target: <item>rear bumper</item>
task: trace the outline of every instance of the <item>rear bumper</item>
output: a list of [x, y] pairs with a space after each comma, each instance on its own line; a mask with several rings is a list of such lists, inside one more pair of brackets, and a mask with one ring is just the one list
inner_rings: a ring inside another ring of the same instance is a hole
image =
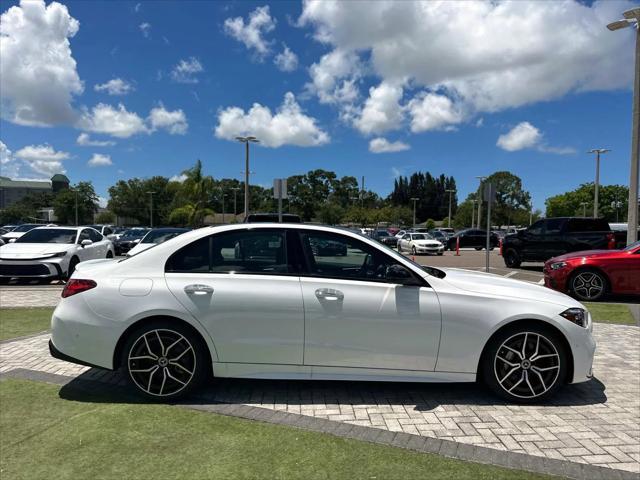
[[49, 340], [49, 345], [48, 343], [50, 355], [54, 358], [71, 363], [90, 367], [95, 368], [106, 369], [106, 368], [98, 365], [92, 364], [65, 354], [56, 348], [52, 340]]

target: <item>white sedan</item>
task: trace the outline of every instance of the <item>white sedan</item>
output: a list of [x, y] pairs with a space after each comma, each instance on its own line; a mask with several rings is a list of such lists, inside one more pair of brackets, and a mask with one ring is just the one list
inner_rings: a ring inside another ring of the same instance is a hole
[[407, 233], [398, 240], [398, 251], [402, 252], [404, 251], [409, 252], [415, 255], [426, 253], [431, 254], [443, 255], [444, 251], [444, 245], [439, 241], [427, 234], [423, 233]]
[[[188, 392], [212, 376], [247, 378], [446, 382], [473, 382], [480, 379], [496, 393], [512, 401], [531, 402], [552, 396], [563, 384], [590, 380], [595, 346], [590, 315], [583, 305], [570, 297], [545, 287], [490, 274], [454, 269], [424, 268], [372, 239], [341, 229], [320, 226], [264, 223], [203, 228], [183, 234], [142, 253], [120, 261], [104, 260], [81, 263], [66, 286], [52, 318], [51, 354], [56, 358], [106, 369], [122, 369], [133, 388], [149, 398], [172, 400]], [[328, 255], [313, 251], [312, 245], [324, 242], [343, 244], [346, 255]]]
[[95, 259], [114, 258], [114, 245], [94, 229], [87, 227], [38, 227], [29, 231], [13, 242], [0, 247], [0, 280], [8, 280], [12, 278], [46, 279], [50, 280], [68, 278], [80, 262]]

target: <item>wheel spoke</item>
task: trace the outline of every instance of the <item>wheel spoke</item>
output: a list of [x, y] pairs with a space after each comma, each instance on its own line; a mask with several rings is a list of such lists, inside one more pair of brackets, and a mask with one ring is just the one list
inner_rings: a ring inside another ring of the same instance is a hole
[[550, 371], [551, 370], [558, 369], [561, 367], [558, 365], [554, 366], [553, 366], [542, 368], [534, 366], [530, 367], [534, 370], [540, 372]]
[[133, 373], [147, 373], [151, 372], [159, 366], [155, 365], [151, 367], [146, 369], [130, 369], [129, 371]]
[[163, 378], [159, 393], [159, 395], [162, 395], [164, 387], [166, 382], [167, 376], [167, 367], [163, 368]]
[[181, 353], [176, 357], [169, 359], [171, 363], [172, 362], [176, 362], [182, 358], [185, 354], [191, 350], [192, 350], [192, 347], [190, 346], [187, 348]]
[[186, 382], [184, 382], [173, 376], [169, 370], [167, 368], [167, 376], [173, 380], [181, 384], [182, 385], [186, 385]]
[[162, 350], [161, 355], [164, 356], [166, 354], [164, 345], [161, 338], [158, 330], [155, 331], [159, 343], [161, 347]]
[[147, 390], [150, 394], [151, 392], [151, 386], [152, 380], [155, 374], [159, 368], [158, 366], [155, 366], [153, 370], [149, 376], [148, 384], [147, 386]]
[[177, 340], [167, 347], [164, 353], [165, 356], [168, 356], [171, 349], [173, 347], [181, 341], [183, 340], [183, 337], [181, 337], [177, 339]]
[[129, 359], [130, 361], [141, 360], [157, 360], [157, 358], [156, 356], [148, 355], [142, 355], [140, 356], [130, 357]]
[[519, 381], [514, 384], [508, 391], [510, 393], [518, 386], [523, 382], [524, 378], [524, 370], [523, 373]]
[[185, 372], [190, 375], [193, 375], [194, 372], [189, 370], [180, 364], [176, 362], [170, 361], [169, 364], [170, 365], [174, 366], [179, 368]]
[[500, 380], [499, 381], [500, 384], [503, 384], [505, 380], [509, 377], [521, 367], [517, 366], [513, 368]]
[[524, 334], [526, 335], [525, 336], [522, 347], [522, 351], [521, 358], [524, 359], [526, 358], [526, 348], [528, 336], [528, 332]]
[[147, 352], [156, 359], [158, 358], [158, 356], [154, 354], [152, 350], [151, 349], [146, 336], [146, 332], [143, 336], [144, 341], [147, 349]]
[[556, 353], [552, 353], [554, 354], [547, 354], [535, 356], [534, 356], [529, 360], [533, 362], [541, 359], [546, 358], [558, 357], [558, 354]]
[[524, 375], [526, 382], [529, 387], [533, 396], [536, 396], [535, 390], [533, 388], [530, 382], [528, 372], [526, 371], [524, 371]]
[[538, 377], [544, 389], [544, 391], [543, 393], [547, 391], [547, 388], [542, 375], [537, 370], [533, 369], [532, 370]]
[[497, 356], [496, 358], [501, 361], [510, 366], [511, 367], [519, 367], [520, 365], [519, 363], [515, 362], [516, 363], [510, 362], [501, 356]]
[[503, 345], [502, 348], [504, 348], [508, 350], [517, 355], [520, 360], [523, 360], [523, 358], [520, 352], [506, 345]]

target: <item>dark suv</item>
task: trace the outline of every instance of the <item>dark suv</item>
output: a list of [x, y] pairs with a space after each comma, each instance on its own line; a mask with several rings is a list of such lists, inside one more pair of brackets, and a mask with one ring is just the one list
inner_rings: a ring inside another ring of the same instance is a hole
[[614, 248], [615, 240], [614, 235], [605, 219], [601, 219], [577, 217], [559, 217], [539, 220], [529, 227], [514, 234], [508, 235], [503, 239], [503, 258], [507, 267], [518, 268], [522, 262], [531, 261], [545, 261], [553, 257], [570, 252], [585, 250]]
[[[472, 247], [477, 250], [481, 250], [486, 247], [487, 234], [486, 230], [478, 229], [465, 229], [448, 238], [445, 245], [448, 250], [455, 250], [458, 242], [459, 241], [460, 248], [465, 248]], [[495, 233], [491, 232], [489, 240], [490, 240], [490, 251], [499, 245], [499, 238]]]

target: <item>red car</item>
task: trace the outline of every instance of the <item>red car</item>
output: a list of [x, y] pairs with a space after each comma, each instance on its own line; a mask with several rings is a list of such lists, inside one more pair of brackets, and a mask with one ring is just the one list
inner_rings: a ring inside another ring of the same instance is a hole
[[546, 262], [544, 268], [544, 280], [547, 287], [569, 294], [583, 301], [593, 301], [601, 299], [606, 294], [632, 295], [640, 298], [640, 240], [621, 250], [594, 250], [568, 253], [551, 259]]

